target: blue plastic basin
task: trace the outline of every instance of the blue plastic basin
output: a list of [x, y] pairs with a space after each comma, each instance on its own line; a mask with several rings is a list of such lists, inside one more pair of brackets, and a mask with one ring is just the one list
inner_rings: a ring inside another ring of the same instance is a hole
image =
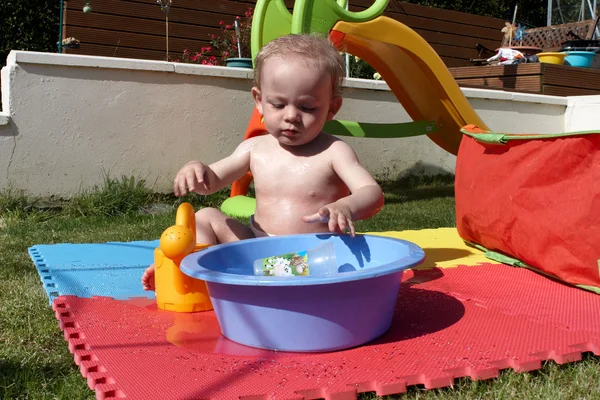
[[[189, 255], [181, 262], [181, 270], [187, 275], [206, 281], [217, 318], [224, 336], [238, 343], [259, 348], [285, 351], [308, 352], [333, 351], [361, 345], [380, 336], [390, 327], [399, 290], [403, 271], [422, 262], [424, 258], [424, 251], [413, 243], [398, 239], [369, 235], [358, 235], [354, 238], [347, 235], [317, 234], [307, 234], [254, 239], [214, 246], [206, 250]], [[331, 241], [334, 245], [339, 273], [332, 275], [297, 277], [266, 277], [253, 275], [253, 263], [255, 259], [316, 247], [324, 241]]]
[[596, 52], [586, 51], [567, 51], [564, 63], [571, 66], [576, 67], [590, 68], [596, 55]]

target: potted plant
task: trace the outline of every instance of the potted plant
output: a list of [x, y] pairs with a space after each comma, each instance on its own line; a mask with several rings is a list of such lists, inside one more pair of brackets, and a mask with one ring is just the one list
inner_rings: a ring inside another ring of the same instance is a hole
[[253, 9], [249, 8], [245, 13], [243, 17], [236, 16], [232, 24], [227, 24], [223, 21], [218, 22], [221, 28], [221, 33], [219, 36], [215, 35], [211, 35], [211, 45], [220, 52], [226, 66], [252, 68], [251, 47], [250, 43], [253, 14]]
[[[210, 46], [202, 47], [199, 52], [194, 53], [186, 49], [180, 58], [173, 60], [175, 62], [192, 63], [206, 65], [225, 65], [234, 67], [253, 68], [251, 54], [250, 39], [253, 14], [253, 9], [248, 9], [243, 17], [236, 16], [233, 24], [229, 25], [222, 21], [218, 22], [222, 32], [218, 35], [212, 34], [210, 37]], [[216, 52], [220, 54], [220, 58], [214, 55]]]

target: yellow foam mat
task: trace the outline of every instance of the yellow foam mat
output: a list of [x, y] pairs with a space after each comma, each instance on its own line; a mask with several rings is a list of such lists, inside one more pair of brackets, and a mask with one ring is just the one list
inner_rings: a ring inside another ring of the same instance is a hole
[[496, 264], [500, 264], [485, 257], [483, 252], [466, 244], [458, 235], [456, 228], [439, 228], [437, 229], [409, 230], [403, 231], [377, 232], [368, 232], [368, 234], [391, 237], [406, 240], [414, 243], [423, 248], [426, 256], [425, 260], [417, 269], [436, 268], [451, 268], [463, 265], [473, 266], [485, 263]]

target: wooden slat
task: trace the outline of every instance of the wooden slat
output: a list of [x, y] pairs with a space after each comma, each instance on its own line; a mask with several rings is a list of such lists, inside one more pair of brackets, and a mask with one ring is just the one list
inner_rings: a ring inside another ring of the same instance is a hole
[[[444, 21], [456, 22], [461, 24], [486, 28], [498, 27], [500, 30], [504, 25], [504, 20], [491, 17], [475, 15], [456, 11], [437, 8], [393, 0], [391, 0], [386, 9], [386, 13], [389, 12], [428, 18]], [[373, 0], [349, 0], [351, 5], [366, 9], [373, 4]]]
[[[68, 10], [69, 15], [83, 13], [83, 19], [79, 21], [90, 21], [90, 23], [102, 15], [110, 15], [126, 17], [133, 17], [142, 21], [146, 19], [165, 22], [165, 14], [156, 3], [139, 3], [120, 0], [105, 0], [99, 1], [93, 4], [93, 12], [89, 14], [84, 14], [77, 3], [83, 4], [83, 0], [73, 0], [69, 1]], [[172, 7], [168, 14], [170, 23], [183, 23], [193, 25], [200, 25], [219, 28], [219, 21], [222, 20], [229, 24], [233, 23], [235, 17], [231, 14], [216, 12], [211, 13]], [[242, 7], [242, 15], [246, 8]]]
[[[101, 30], [92, 28], [68, 27], [67, 35], [78, 38], [84, 44], [91, 44], [106, 45], [116, 47], [125, 47], [161, 51], [166, 49], [166, 41], [165, 37], [124, 32]], [[192, 51], [199, 51], [200, 47], [208, 43], [197, 40], [193, 40], [169, 38], [169, 48], [171, 53], [182, 53], [184, 49], [188, 49]]]
[[[403, 2], [395, 0], [391, 0], [387, 8], [390, 12], [398, 12], [418, 16], [424, 16], [428, 18], [433, 19], [456, 22], [463, 24], [496, 29], [501, 29], [504, 25], [504, 20], [485, 16], [474, 15], [466, 13], [438, 8]], [[364, 4], [368, 5], [371, 0], [351, 0], [350, 3]]]
[[498, 40], [491, 40], [479, 38], [462, 36], [453, 34], [415, 28], [414, 30], [420, 35], [429, 43], [443, 44], [471, 49], [474, 53], [473, 57], [478, 56], [478, 52], [476, 49], [477, 45], [480, 44], [491, 49], [496, 49], [498, 44]]
[[450, 72], [455, 79], [468, 78], [483, 78], [488, 77], [532, 75], [541, 75], [542, 71], [541, 63], [532, 63], [530, 64], [509, 65], [501, 66], [475, 66], [456, 68], [450, 68]]
[[475, 85], [492, 89], [514, 89], [531, 92], [540, 93], [542, 88], [540, 76], [511, 76], [509, 77], [498, 77], [476, 78], [465, 78], [456, 80], [459, 85]]
[[[166, 57], [165, 51], [144, 50], [135, 48], [119, 47], [83, 43], [79, 49], [67, 49], [67, 54], [76, 54], [109, 57], [111, 57], [142, 59], [164, 61]], [[170, 59], [173, 60], [177, 58], [178, 54], [171, 54]]]
[[[384, 14], [389, 16], [388, 13], [398, 13], [411, 16], [422, 17], [435, 20], [455, 22], [465, 25], [469, 25], [486, 28], [494, 30], [500, 30], [504, 25], [504, 20], [485, 16], [474, 15], [456, 11], [424, 6], [395, 0], [391, 0], [388, 5]], [[373, 0], [349, 0], [350, 10], [354, 7], [361, 10], [366, 9], [373, 4]], [[285, 0], [286, 8], [293, 10], [294, 0]], [[198, 0], [178, 0], [178, 3], [188, 4]], [[239, 0], [251, 6], [257, 2], [249, 0]]]
[[[169, 12], [169, 17], [173, 18], [172, 14], [179, 15], [186, 13], [193, 15], [216, 13], [221, 13], [234, 17], [238, 15], [242, 16], [247, 9], [255, 6], [256, 1], [246, 2], [231, 0], [178, 0], [173, 2]], [[119, 14], [121, 10], [132, 9], [138, 9], [155, 14], [157, 18], [164, 19], [164, 13], [156, 1], [146, 0], [139, 1], [125, 0], [106, 1], [107, 5], [103, 4], [105, 0], [96, 2], [92, 2], [93, 13], [100, 12]], [[82, 0], [69, 0], [67, 5], [68, 9], [77, 9], [82, 10], [84, 4]]]
[[498, 46], [500, 45], [502, 37], [502, 33], [498, 30], [465, 25], [457, 23], [440, 20], [433, 20], [429, 18], [421, 17], [391, 12], [387, 12], [386, 15], [403, 23], [413, 29], [418, 29], [429, 30], [471, 37], [480, 38], [491, 40], [497, 40]]
[[445, 57], [441, 56], [442, 60], [446, 66], [447, 67], [449, 68], [454, 67], [461, 67], [467, 65], [469, 65], [469, 61], [465, 59], [460, 59], [449, 57]]
[[493, 66], [450, 68], [451, 73], [459, 85], [465, 87], [475, 87], [516, 91], [526, 91], [558, 96], [568, 96], [600, 94], [600, 70], [587, 69], [556, 65], [536, 63], [511, 66]]
[[[397, 13], [417, 17], [425, 17], [425, 19], [455, 22], [465, 25], [485, 28], [498, 31], [504, 27], [504, 20], [485, 16], [474, 15], [451, 10], [429, 7], [395, 0], [391, 0], [383, 14], [389, 17], [391, 13]], [[368, 8], [373, 4], [373, 0], [349, 0], [350, 10], [363, 10]], [[291, 10], [293, 10], [294, 0], [284, 0], [286, 7]], [[251, 6], [257, 1], [247, 0], [239, 0]], [[197, 0], [178, 0], [178, 3], [182, 2], [186, 4], [191, 1]]]
[[589, 90], [595, 90], [596, 92], [600, 92], [600, 70], [559, 65], [552, 65], [546, 64], [543, 69], [543, 85], [559, 86], [584, 89]]
[[[69, 25], [72, 27], [82, 27], [91, 28], [109, 31], [117, 31], [146, 34], [151, 33], [155, 35], [164, 37], [166, 30], [165, 21], [138, 19], [130, 17], [124, 17], [115, 15], [97, 14], [91, 18], [82, 12], [72, 12], [69, 16]], [[217, 34], [221, 31], [217, 28], [211, 28], [203, 26], [175, 23], [169, 20], [169, 35], [170, 39], [177, 38], [183, 39], [202, 40], [206, 41], [210, 39], [210, 34]]]
[[[246, 0], [174, 0], [172, 6], [192, 10], [212, 12], [232, 13], [238, 15], [242, 14], [249, 8], [255, 8], [256, 0], [244, 1]], [[285, 0], [286, 7], [291, 10], [293, 9], [294, 0]], [[135, 1], [145, 1], [143, 0], [132, 0]], [[153, 4], [157, 2], [149, 1]]]
[[477, 54], [477, 49], [470, 49], [462, 47], [458, 47], [444, 44], [430, 43], [431, 47], [441, 56], [446, 57], [451, 57], [463, 59], [468, 62], [472, 58], [474, 58]]
[[547, 85], [543, 85], [543, 94], [547, 95], [560, 96], [569, 96], [592, 95], [596, 95], [600, 94], [600, 89], [589, 89], [569, 87], [557, 86]]

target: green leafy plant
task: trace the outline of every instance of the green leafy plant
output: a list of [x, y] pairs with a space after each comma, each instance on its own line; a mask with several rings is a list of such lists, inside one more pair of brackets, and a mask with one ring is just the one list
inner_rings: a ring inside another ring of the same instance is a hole
[[59, 35], [59, 14], [60, 2], [56, 0], [41, 0], [34, 3], [26, 0], [4, 0], [1, 5], [0, 42], [0, 54], [1, 66], [5, 65], [8, 54], [11, 50], [23, 50], [53, 52], [57, 50], [57, 43]]

